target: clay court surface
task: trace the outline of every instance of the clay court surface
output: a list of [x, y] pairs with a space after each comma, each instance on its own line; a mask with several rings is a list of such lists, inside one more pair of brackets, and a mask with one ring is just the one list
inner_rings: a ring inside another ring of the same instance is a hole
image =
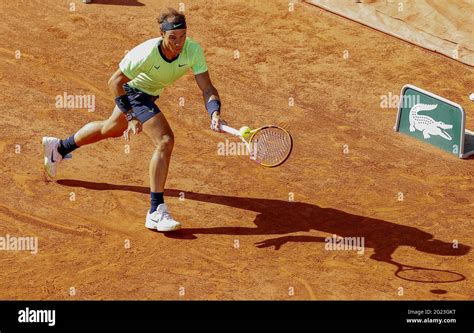
[[[77, 2], [75, 12], [69, 12], [69, 1], [52, 0], [2, 1], [0, 61], [1, 150], [0, 235], [38, 237], [39, 253], [0, 251], [0, 299], [317, 299], [322, 300], [397, 299], [472, 299], [474, 292], [473, 228], [474, 204], [473, 159], [462, 160], [392, 130], [397, 108], [380, 108], [381, 96], [398, 95], [403, 84], [411, 83], [461, 104], [467, 113], [467, 129], [474, 129], [474, 103], [469, 101], [474, 75], [472, 68], [306, 4], [297, 3], [294, 12], [288, 12], [288, 1], [186, 1], [188, 34], [204, 46], [211, 77], [222, 98], [224, 118], [233, 126], [276, 124], [291, 130], [295, 144], [292, 156], [282, 167], [267, 169], [253, 163], [245, 156], [218, 156], [217, 144], [232, 137], [211, 131], [201, 95], [191, 73], [166, 90], [157, 103], [175, 131], [176, 142], [169, 173], [165, 199], [174, 217], [183, 223], [182, 231], [166, 235], [144, 229], [144, 218], [149, 205], [148, 162], [154, 147], [144, 133], [132, 138], [128, 155], [123, 138], [112, 139], [74, 151], [72, 160], [62, 163], [56, 181], [46, 181], [43, 175], [41, 137], [47, 135], [65, 138], [88, 122], [107, 118], [115, 104], [106, 83], [127, 50], [159, 33], [155, 18], [167, 4], [178, 9], [178, 1], [97, 1], [89, 6]], [[365, 253], [325, 250], [325, 238], [333, 235], [365, 238]], [[55, 96], [65, 94], [95, 94], [96, 110], [55, 108]], [[430, 273], [438, 283], [402, 279], [394, 274], [398, 267], [391, 262], [439, 270]], [[21, 50], [21, 59], [15, 59], [15, 50]], [[185, 97], [185, 106], [178, 106], [180, 97]], [[234, 59], [234, 50], [240, 51], [240, 59]]]

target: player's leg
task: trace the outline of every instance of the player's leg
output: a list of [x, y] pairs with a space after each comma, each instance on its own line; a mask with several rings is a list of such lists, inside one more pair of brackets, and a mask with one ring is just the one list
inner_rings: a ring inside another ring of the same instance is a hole
[[[94, 143], [107, 138], [116, 137], [120, 137], [127, 128], [127, 121], [124, 114], [120, 111], [118, 107], [116, 106], [113, 111], [111, 116], [107, 120], [88, 123], [72, 136], [76, 145], [79, 147], [89, 144]], [[65, 154], [72, 152], [70, 150], [65, 150], [60, 152]]]
[[172, 219], [165, 204], [163, 195], [174, 143], [174, 135], [163, 113], [159, 112], [150, 119], [143, 123], [143, 131], [152, 141], [154, 148], [149, 167], [151, 198], [151, 205], [150, 210], [147, 215], [146, 223], [146, 227], [150, 229], [156, 229], [159, 231], [170, 231], [180, 229], [180, 223]]
[[142, 125], [142, 131], [151, 139], [154, 148], [149, 167], [151, 192], [150, 195], [150, 209], [147, 214], [145, 226], [150, 229], [154, 229], [160, 231], [170, 231], [180, 229], [180, 223], [172, 219], [164, 202], [164, 188], [167, 176], [174, 140], [173, 133], [165, 117], [154, 102], [159, 97], [149, 95], [137, 89], [125, 84], [124, 89], [128, 94], [130, 103], [135, 117], [139, 120]]
[[174, 135], [163, 113], [160, 112], [144, 124], [143, 125], [143, 131], [152, 141], [154, 148], [149, 167], [150, 177], [150, 187], [152, 192], [163, 192], [167, 176], [170, 161], [174, 143]]
[[115, 107], [110, 117], [106, 120], [88, 123], [77, 132], [69, 137], [63, 140], [53, 137], [43, 137], [44, 161], [45, 168], [48, 174], [53, 178], [56, 174], [57, 168], [60, 162], [70, 153], [81, 146], [89, 144], [108, 138], [121, 136], [127, 127], [127, 122], [122, 112], [116, 107]]

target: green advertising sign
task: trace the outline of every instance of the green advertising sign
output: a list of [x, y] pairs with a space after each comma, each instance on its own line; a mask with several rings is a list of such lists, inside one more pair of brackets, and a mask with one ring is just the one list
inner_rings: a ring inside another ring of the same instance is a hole
[[465, 153], [465, 143], [471, 146], [473, 136], [465, 132], [465, 116], [463, 108], [457, 104], [441, 97], [412, 85], [405, 85], [401, 92], [395, 130], [413, 136], [419, 140], [433, 145], [450, 153], [462, 158], [474, 153], [472, 151], [468, 154]]

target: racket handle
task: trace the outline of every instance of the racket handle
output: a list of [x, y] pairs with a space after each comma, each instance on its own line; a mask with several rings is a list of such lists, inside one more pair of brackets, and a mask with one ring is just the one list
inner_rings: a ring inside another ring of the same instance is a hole
[[240, 137], [240, 133], [239, 130], [238, 130], [226, 125], [221, 125], [221, 130], [228, 133], [233, 135], [238, 136]]

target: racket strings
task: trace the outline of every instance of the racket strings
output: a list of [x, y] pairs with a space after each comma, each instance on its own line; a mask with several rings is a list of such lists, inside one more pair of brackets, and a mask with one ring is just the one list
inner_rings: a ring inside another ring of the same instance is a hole
[[285, 131], [276, 127], [268, 127], [260, 130], [252, 137], [252, 156], [258, 163], [271, 166], [280, 164], [287, 158], [291, 151], [292, 145], [292, 140], [290, 135]]

